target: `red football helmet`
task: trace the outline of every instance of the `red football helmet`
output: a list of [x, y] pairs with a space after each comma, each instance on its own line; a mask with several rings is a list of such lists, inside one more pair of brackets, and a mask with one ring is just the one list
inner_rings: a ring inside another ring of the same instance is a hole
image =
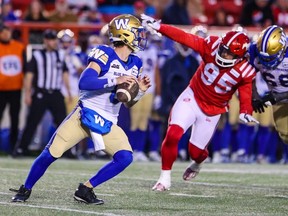
[[224, 67], [230, 67], [234, 66], [237, 62], [241, 61], [244, 56], [248, 50], [250, 42], [249, 38], [248, 37], [244, 32], [238, 31], [230, 31], [223, 36], [217, 51], [216, 56], [216, 62], [219, 66]]

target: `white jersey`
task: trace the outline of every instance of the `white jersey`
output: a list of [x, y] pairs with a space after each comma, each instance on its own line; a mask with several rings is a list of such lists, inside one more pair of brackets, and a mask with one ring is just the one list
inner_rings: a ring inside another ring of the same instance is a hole
[[143, 71], [141, 76], [147, 75], [150, 79], [151, 83], [151, 87], [149, 88], [148, 89], [146, 93], [149, 93], [154, 94], [155, 92], [156, 85], [155, 76], [155, 72], [157, 67], [158, 61], [158, 51], [156, 46], [152, 44], [151, 44], [143, 51], [138, 52], [137, 54], [141, 59], [143, 63]]
[[[118, 56], [115, 52], [113, 48], [105, 45], [99, 45], [91, 50], [88, 57], [88, 62], [95, 62], [100, 65], [101, 69], [99, 76], [99, 78], [112, 78], [121, 76], [130, 75], [138, 77], [142, 69], [142, 63], [140, 58], [135, 55], [131, 54], [129, 57], [127, 62], [123, 62]], [[83, 106], [94, 110], [108, 120], [112, 121], [115, 124], [117, 124], [118, 117], [120, 109], [122, 103], [115, 101], [116, 86], [93, 91], [80, 90], [80, 101], [82, 101]]]
[[[259, 70], [263, 78], [266, 82], [270, 91], [277, 92], [277, 93], [288, 92], [288, 51], [286, 51], [286, 54], [283, 60], [276, 68], [272, 69], [268, 69], [261, 65], [262, 64], [259, 65], [258, 66], [256, 58], [254, 63], [255, 65]], [[284, 100], [282, 101], [288, 102], [288, 100]]]
[[[78, 72], [79, 68], [83, 68], [83, 65], [80, 59], [76, 54], [72, 52], [73, 53], [66, 53], [65, 60], [68, 70], [69, 74], [69, 78], [70, 92], [72, 96], [78, 96], [79, 94], [78, 84], [79, 80], [79, 74]], [[61, 91], [65, 97], [68, 96], [67, 89], [63, 87], [62, 87]]]

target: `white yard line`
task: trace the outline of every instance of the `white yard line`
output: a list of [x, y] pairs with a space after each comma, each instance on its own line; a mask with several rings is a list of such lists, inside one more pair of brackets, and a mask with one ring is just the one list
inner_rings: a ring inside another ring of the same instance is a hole
[[169, 193], [169, 195], [178, 196], [191, 197], [206, 198], [216, 198], [216, 196], [204, 195], [196, 195], [190, 194], [176, 193]]
[[88, 214], [96, 215], [113, 216], [121, 216], [116, 214], [110, 213], [103, 213], [92, 211], [85, 211], [74, 209], [65, 208], [61, 208], [56, 206], [40, 206], [27, 204], [17, 203], [4, 202], [0, 202], [0, 205], [20, 206], [25, 207], [31, 208], [48, 209], [63, 211], [70, 212], [74, 212]]

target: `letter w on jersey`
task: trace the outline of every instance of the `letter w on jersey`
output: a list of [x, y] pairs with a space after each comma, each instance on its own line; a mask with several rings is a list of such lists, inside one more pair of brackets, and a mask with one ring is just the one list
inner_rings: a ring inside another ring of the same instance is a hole
[[95, 111], [85, 107], [82, 107], [81, 111], [80, 112], [81, 118], [81, 122], [92, 131], [97, 133], [100, 134], [105, 134], [110, 132], [112, 124], [112, 122], [104, 118], [99, 114]]
[[127, 29], [128, 23], [129, 23], [129, 19], [118, 19], [120, 20], [115, 20], [116, 29], [119, 30], [122, 28], [123, 29]]

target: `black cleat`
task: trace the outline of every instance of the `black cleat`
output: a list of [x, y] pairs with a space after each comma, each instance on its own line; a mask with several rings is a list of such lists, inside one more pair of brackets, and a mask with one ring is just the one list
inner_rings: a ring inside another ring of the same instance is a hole
[[11, 191], [16, 192], [16, 194], [13, 198], [12, 196], [12, 202], [24, 202], [29, 198], [32, 191], [32, 189], [27, 189], [23, 186], [25, 185], [21, 185], [19, 189], [18, 190], [14, 189], [8, 189]]
[[90, 188], [81, 183], [80, 182], [78, 189], [77, 188], [74, 194], [74, 199], [77, 201], [82, 202], [87, 204], [91, 204], [100, 205], [104, 204], [104, 201], [100, 199], [98, 199], [93, 190], [93, 188]]

